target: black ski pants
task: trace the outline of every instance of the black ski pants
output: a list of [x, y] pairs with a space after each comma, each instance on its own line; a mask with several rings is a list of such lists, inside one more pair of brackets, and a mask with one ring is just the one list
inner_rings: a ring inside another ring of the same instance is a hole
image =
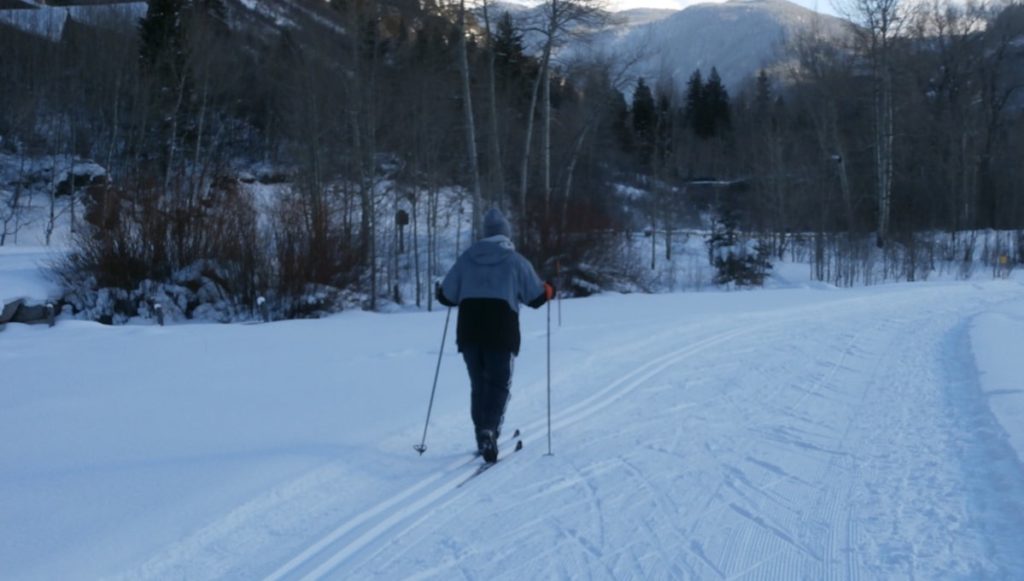
[[471, 382], [471, 413], [477, 435], [482, 430], [494, 430], [497, 434], [501, 428], [507, 403], [510, 396], [509, 390], [513, 366], [514, 356], [511, 351], [485, 347], [473, 344], [462, 344], [461, 349]]

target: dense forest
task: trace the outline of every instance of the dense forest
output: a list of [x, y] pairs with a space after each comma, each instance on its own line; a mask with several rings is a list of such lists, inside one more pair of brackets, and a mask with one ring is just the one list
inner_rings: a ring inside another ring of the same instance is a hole
[[[773, 258], [806, 251], [817, 278], [837, 284], [924, 277], [937, 261], [1024, 261], [1024, 4], [939, 1], [911, 5], [900, 0], [851, 0], [848, 34], [838, 39], [802, 33], [783, 48], [793, 66], [767, 68], [740, 87], [724, 87], [715, 68], [694, 71], [686, 86], [637, 77], [630, 67], [643, 55], [574, 54], [563, 60], [561, 49], [586, 32], [615, 24], [590, 0], [551, 0], [520, 18], [487, 6], [403, 0], [351, 0], [295, 4], [283, 26], [232, 0], [150, 0], [144, 15], [65, 24], [58, 40], [0, 26], [0, 154], [27, 167], [40, 158], [100, 165], [103, 176], [53, 183], [52, 200], [62, 197], [73, 229], [72, 253], [58, 268], [74, 310], [105, 320], [147, 312], [156, 301], [174, 306], [176, 316], [238, 317], [266, 297], [277, 316], [300, 316], [332, 310], [353, 302], [375, 310], [383, 300], [429, 305], [446, 239], [467, 240], [478, 230], [481, 210], [497, 205], [512, 215], [517, 246], [547, 275], [560, 268], [566, 292], [587, 292], [655, 265], [655, 238], [671, 260], [672, 236], [685, 228], [702, 229], [724, 281], [756, 285]], [[0, 195], [0, 245], [11, 235], [25, 201], [18, 179]], [[649, 264], [624, 251], [644, 229], [652, 240]], [[411, 293], [396, 284], [405, 271], [414, 273]]]

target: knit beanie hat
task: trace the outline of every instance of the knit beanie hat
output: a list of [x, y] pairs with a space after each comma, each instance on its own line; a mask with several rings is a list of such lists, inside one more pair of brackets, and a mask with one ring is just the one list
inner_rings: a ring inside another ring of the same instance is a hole
[[486, 213], [483, 220], [483, 234], [485, 238], [497, 235], [502, 235], [511, 238], [511, 228], [509, 223], [501, 211], [497, 208], [491, 208]]

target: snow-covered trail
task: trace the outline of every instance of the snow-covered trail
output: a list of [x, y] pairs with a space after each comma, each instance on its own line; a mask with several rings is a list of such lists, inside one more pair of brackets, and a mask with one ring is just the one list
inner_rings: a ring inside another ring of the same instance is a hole
[[973, 364], [965, 343], [965, 321], [989, 303], [969, 289], [946, 288], [865, 299], [794, 312], [775, 313], [674, 330], [675, 338], [659, 337], [666, 353], [618, 378], [594, 377], [595, 395], [558, 415], [558, 456], [514, 455], [465, 490], [431, 487], [425, 501], [384, 507], [373, 527], [344, 527], [321, 556], [310, 550], [272, 575], [300, 572], [307, 577], [365, 578], [398, 572], [417, 578], [645, 578], [786, 578], [829, 579], [1010, 577], [1024, 569], [1024, 475], [1006, 444], [992, 439], [993, 428], [969, 369]]
[[[1024, 567], [1024, 472], [999, 432], [977, 386], [965, 325], [974, 315], [1021, 293], [1010, 286], [941, 285], [862, 294], [815, 304], [708, 318], [668, 314], [630, 323], [612, 320], [556, 330], [555, 342], [590, 346], [574, 356], [561, 352], [572, 368], [556, 374], [555, 456], [547, 458], [542, 414], [522, 426], [528, 447], [464, 487], [456, 487], [476, 466], [463, 454], [449, 454], [425, 473], [379, 495], [363, 495], [368, 502], [295, 545], [289, 557], [259, 574], [268, 579], [363, 578], [645, 578], [785, 578], [828, 579], [1012, 577]], [[150, 561], [154, 576], [192, 570], [193, 558], [232, 536], [246, 538], [253, 528], [282, 520], [272, 501], [268, 513], [249, 506], [244, 520], [171, 559]], [[305, 506], [307, 517], [340, 479], [320, 474], [297, 493], [277, 496]], [[540, 412], [541, 369], [535, 362], [523, 391], [535, 395], [526, 407]], [[224, 573], [249, 575], [258, 569], [234, 569], [228, 559]], [[534, 329], [529, 340], [539, 344], [544, 338]]]
[[[75, 467], [66, 495], [117, 505], [113, 497], [131, 491], [134, 505], [162, 504], [163, 510], [110, 518], [99, 527], [74, 515], [52, 526], [83, 531], [54, 556], [44, 549], [49, 528], [29, 530], [27, 540], [10, 543], [18, 532], [0, 522], [0, 555], [19, 555], [14, 578], [43, 578], [87, 570], [91, 578], [121, 571], [121, 578], [353, 579], [716, 578], [1013, 578], [1024, 566], [1024, 468], [995, 420], [979, 384], [967, 330], [976, 315], [1024, 301], [1022, 285], [1012, 282], [899, 285], [849, 291], [792, 290], [647, 296], [606, 296], [565, 303], [566, 324], [552, 331], [554, 456], [546, 456], [545, 311], [523, 313], [524, 349], [517, 363], [506, 431], [522, 429], [526, 448], [464, 486], [458, 486], [473, 470], [464, 371], [455, 350], [447, 350], [426, 455], [416, 456], [428, 388], [444, 314], [347, 315], [323, 321], [260, 326], [189, 326], [161, 329], [56, 328], [69, 346], [91, 344], [98, 336], [137, 365], [169, 376], [160, 383], [140, 383], [129, 374], [108, 385], [92, 370], [69, 396], [40, 383], [43, 396], [0, 409], [0, 418], [19, 419], [19, 435], [37, 428], [39, 418], [85, 413], [82, 424], [139, 415], [127, 425], [138, 442], [119, 448], [120, 425], [45, 438], [28, 434], [32, 455], [0, 447], [0, 464], [19, 476], [0, 502], [0, 511], [45, 493], [29, 492], [65, 464]], [[38, 332], [15, 329], [9, 352], [25, 361]], [[98, 456], [92, 464], [54, 452], [85, 436], [71, 448]], [[174, 475], [184, 480], [157, 489], [141, 484]], [[173, 431], [179, 417], [189, 417], [192, 434]], [[145, 449], [153, 458], [137, 471], [133, 459]], [[180, 368], [179, 360], [202, 362], [198, 372]]]

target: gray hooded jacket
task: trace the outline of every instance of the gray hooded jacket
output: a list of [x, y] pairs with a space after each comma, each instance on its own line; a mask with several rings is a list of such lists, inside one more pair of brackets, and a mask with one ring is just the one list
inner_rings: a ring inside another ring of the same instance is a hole
[[437, 299], [442, 303], [449, 306], [458, 305], [457, 343], [461, 352], [463, 346], [470, 343], [487, 348], [505, 350], [518, 354], [520, 343], [520, 335], [518, 319], [519, 305], [524, 303], [536, 309], [546, 301], [545, 286], [530, 263], [516, 251], [509, 237], [510, 227], [500, 211], [493, 209], [486, 214], [484, 221], [484, 232], [487, 237], [476, 242], [461, 255], [444, 279]]
[[512, 311], [518, 313], [520, 303], [529, 303], [544, 293], [543, 283], [529, 262], [514, 250], [512, 242], [505, 235], [497, 235], [479, 240], [462, 254], [445, 277], [442, 287], [445, 297], [454, 303], [459, 304], [466, 299], [480, 298], [504, 300]]

